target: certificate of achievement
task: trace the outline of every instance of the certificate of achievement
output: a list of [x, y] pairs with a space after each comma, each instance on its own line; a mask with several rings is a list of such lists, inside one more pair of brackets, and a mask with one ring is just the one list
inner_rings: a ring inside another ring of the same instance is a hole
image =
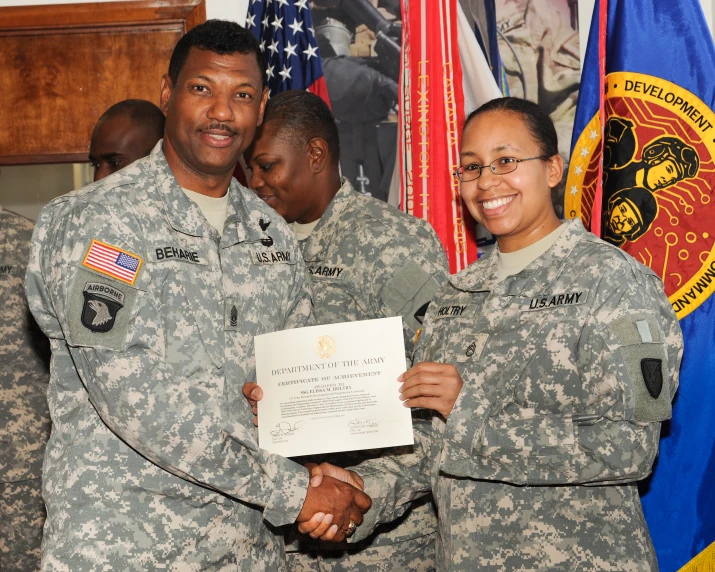
[[316, 326], [280, 331], [255, 337], [257, 381], [265, 394], [259, 405], [259, 446], [267, 451], [289, 457], [414, 444], [410, 410], [401, 404], [397, 377], [405, 371], [405, 353], [401, 317]]

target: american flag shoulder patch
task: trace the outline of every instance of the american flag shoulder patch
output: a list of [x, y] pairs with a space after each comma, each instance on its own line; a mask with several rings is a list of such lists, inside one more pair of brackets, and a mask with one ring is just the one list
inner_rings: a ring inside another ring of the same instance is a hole
[[134, 284], [140, 269], [143, 263], [143, 259], [137, 255], [114, 246], [99, 241], [94, 238], [89, 248], [83, 262], [84, 266], [107, 276], [117, 279], [130, 285]]

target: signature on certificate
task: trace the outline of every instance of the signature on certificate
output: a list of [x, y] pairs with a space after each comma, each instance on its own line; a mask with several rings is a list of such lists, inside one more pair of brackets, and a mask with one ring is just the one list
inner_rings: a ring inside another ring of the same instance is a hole
[[275, 437], [278, 436], [285, 436], [290, 435], [301, 429], [302, 429], [302, 421], [297, 421], [292, 424], [288, 422], [281, 422], [276, 425], [276, 429], [270, 432], [271, 435]]
[[373, 428], [379, 426], [379, 423], [373, 418], [353, 418], [348, 422], [348, 426], [352, 429]]

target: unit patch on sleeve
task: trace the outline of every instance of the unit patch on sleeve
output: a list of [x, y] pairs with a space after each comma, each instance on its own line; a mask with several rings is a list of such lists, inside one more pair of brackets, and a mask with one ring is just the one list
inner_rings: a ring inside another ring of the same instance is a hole
[[649, 393], [654, 399], [658, 398], [662, 390], [663, 385], [662, 364], [662, 359], [643, 358], [640, 363], [642, 375], [647, 389]]
[[142, 258], [137, 255], [108, 244], [103, 243], [97, 240], [93, 240], [83, 261], [83, 266], [107, 276], [134, 286], [138, 274], [143, 262]]
[[415, 320], [421, 325], [423, 324], [426, 313], [430, 303], [429, 301], [424, 304], [418, 308], [414, 315]]
[[91, 331], [102, 333], [110, 331], [114, 325], [116, 317], [118, 312], [124, 305], [125, 294], [118, 289], [106, 284], [90, 282], [85, 285], [83, 292], [84, 298], [84, 305], [82, 310], [81, 319], [82, 324]]
[[579, 292], [575, 292], [555, 294], [551, 294], [532, 298], [527, 300], [522, 307], [522, 311], [529, 311], [551, 309], [562, 306], [572, 306], [584, 304], [587, 300], [588, 296], [588, 291], [583, 291]]

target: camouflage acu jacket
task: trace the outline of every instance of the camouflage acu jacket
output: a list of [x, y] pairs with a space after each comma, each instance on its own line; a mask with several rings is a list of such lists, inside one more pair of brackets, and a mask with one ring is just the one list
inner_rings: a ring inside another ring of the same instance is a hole
[[[429, 223], [406, 214], [383, 202], [355, 192], [345, 177], [342, 186], [326, 210], [311, 236], [299, 243], [312, 279], [316, 323], [323, 324], [398, 316], [402, 316], [407, 360], [411, 362], [415, 335], [421, 326], [426, 309], [437, 290], [446, 283], [449, 275], [447, 260], [438, 238]], [[373, 546], [389, 544], [434, 533], [436, 526], [434, 508], [430, 502], [419, 502], [403, 522], [382, 528], [383, 534], [368, 541]], [[365, 458], [385, 454], [385, 449], [330, 456], [328, 460], [338, 465], [354, 464]], [[321, 548], [332, 550], [340, 547], [330, 543], [322, 543]], [[308, 539], [302, 539], [306, 546], [312, 546]]]
[[36, 227], [26, 285], [31, 310], [51, 341], [54, 361], [48, 399], [54, 423], [43, 474], [48, 517], [43, 548], [43, 567], [50, 570], [273, 570], [284, 569], [283, 540], [265, 524], [280, 526], [294, 521], [302, 506], [308, 483], [307, 471], [297, 464], [259, 449], [249, 407], [241, 393], [242, 384], [254, 378], [253, 335], [303, 325], [310, 320], [310, 293], [304, 284], [305, 270], [293, 235], [283, 220], [248, 191], [232, 180], [226, 223], [221, 237], [206, 221], [197, 206], [180, 190], [158, 143], [152, 154], [104, 180], [51, 202], [42, 212]]
[[[439, 515], [438, 570], [656, 570], [657, 565], [634, 482], [649, 474], [658, 449], [660, 422], [670, 417], [683, 347], [679, 325], [658, 277], [625, 253], [589, 234], [578, 220], [571, 221], [554, 246], [520, 273], [497, 283], [495, 251], [457, 275], [436, 296], [428, 312], [415, 360], [453, 363], [465, 383], [446, 424], [438, 415], [422, 435], [421, 444], [413, 458], [384, 458], [361, 465], [357, 470], [366, 480], [366, 491], [375, 500], [368, 516], [372, 522], [392, 519], [406, 502], [432, 488]], [[355, 535], [359, 539], [371, 523], [364, 523]]]
[[46, 395], [49, 372], [49, 350], [45, 337], [35, 325], [28, 308], [23, 287], [23, 281], [28, 261], [33, 224], [30, 220], [0, 208], [0, 482], [14, 482], [40, 478], [45, 445], [50, 433], [50, 420]]

